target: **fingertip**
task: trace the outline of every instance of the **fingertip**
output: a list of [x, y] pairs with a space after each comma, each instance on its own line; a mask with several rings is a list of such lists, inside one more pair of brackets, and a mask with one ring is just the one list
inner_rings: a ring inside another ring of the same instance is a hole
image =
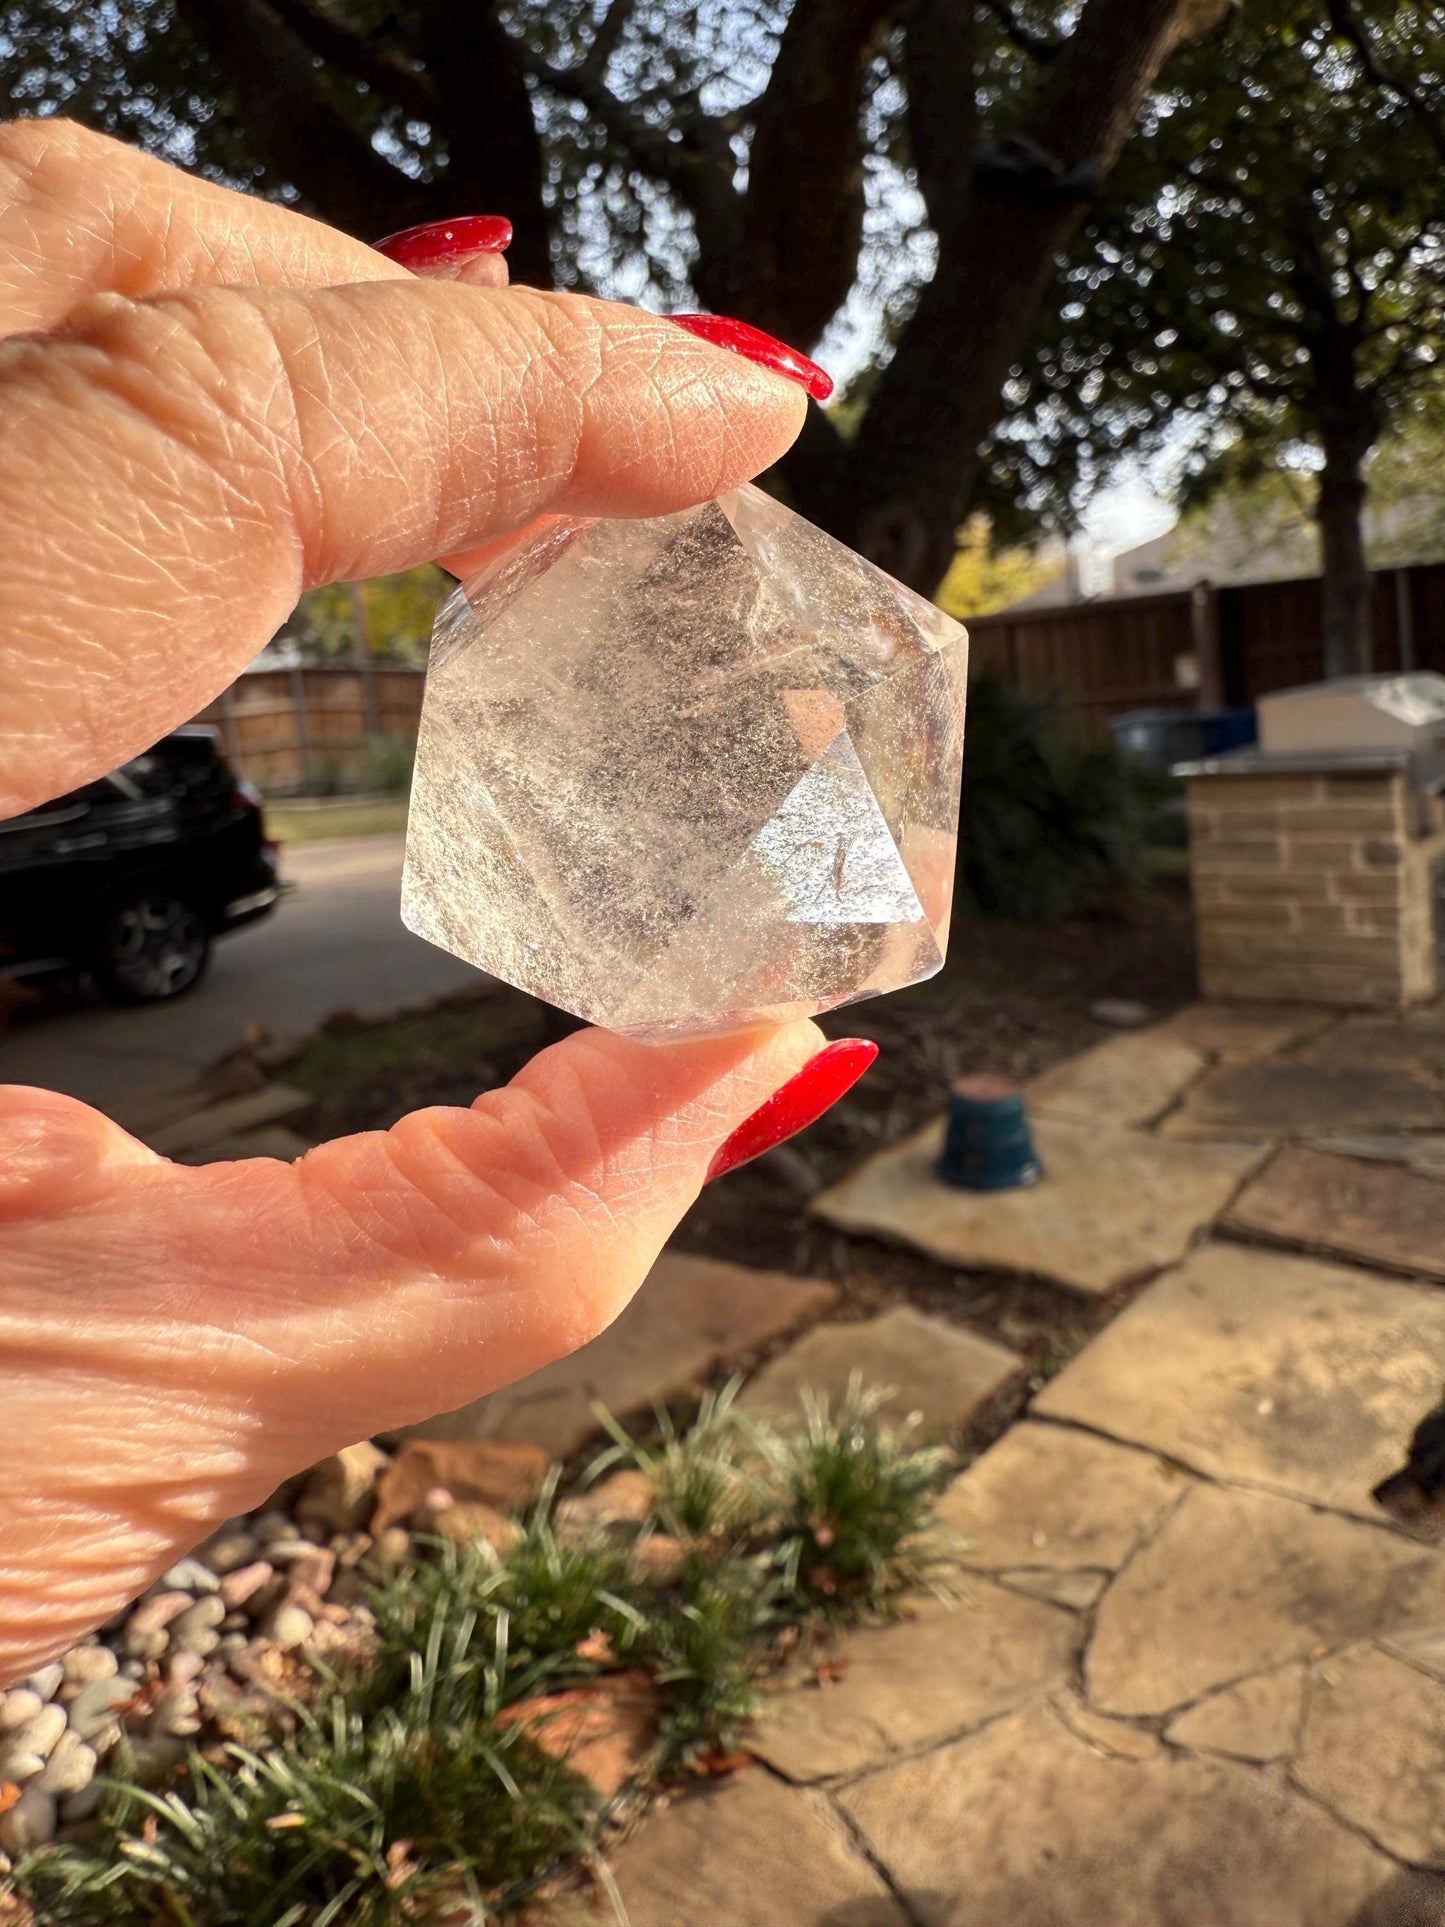
[[671, 320], [620, 303], [518, 288], [511, 291], [506, 303], [521, 325], [539, 324], [549, 347], [543, 357], [548, 372], [565, 380], [582, 399], [570, 473], [548, 505], [553, 511], [633, 517], [667, 514], [718, 496], [770, 467], [796, 439], [806, 419], [808, 396], [792, 379], [677, 327]]

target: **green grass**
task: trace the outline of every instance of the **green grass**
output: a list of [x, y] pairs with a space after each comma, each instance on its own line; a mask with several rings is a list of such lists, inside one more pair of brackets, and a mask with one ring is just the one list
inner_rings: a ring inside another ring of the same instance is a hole
[[764, 1439], [781, 1500], [775, 1524], [779, 1576], [798, 1608], [875, 1610], [903, 1584], [923, 1580], [932, 1558], [926, 1534], [935, 1493], [953, 1458], [943, 1449], [910, 1447], [905, 1438], [877, 1421], [885, 1390], [864, 1391], [857, 1376], [836, 1412], [805, 1391], [802, 1430]]
[[[731, 1387], [706, 1401], [690, 1428], [660, 1418], [657, 1441], [640, 1443], [614, 1424], [612, 1445], [589, 1470], [596, 1479], [625, 1461], [646, 1471], [655, 1498], [639, 1527], [583, 1532], [560, 1528], [549, 1486], [507, 1552], [441, 1543], [373, 1589], [376, 1650], [348, 1674], [317, 1673], [309, 1705], [292, 1708], [291, 1731], [197, 1751], [165, 1787], [112, 1786], [92, 1841], [54, 1846], [23, 1859], [15, 1879], [46, 1927], [476, 1927], [508, 1917], [562, 1860], [594, 1850], [607, 1808], [590, 1786], [539, 1746], [508, 1708], [625, 1669], [651, 1675], [660, 1707], [656, 1740], [638, 1765], [637, 1792], [703, 1755], [733, 1751], [785, 1644], [882, 1608], [924, 1570], [933, 1496], [948, 1459], [878, 1425], [877, 1400], [854, 1387], [836, 1411], [812, 1402], [793, 1429], [772, 1433], [737, 1416]], [[676, 1540], [675, 1556], [661, 1568], [641, 1555], [653, 1534]]]
[[404, 834], [407, 820], [407, 800], [402, 796], [310, 809], [290, 808], [284, 801], [268, 802], [265, 813], [269, 834], [282, 844], [289, 845], [350, 837]]
[[342, 1097], [363, 1088], [388, 1072], [413, 1072], [467, 1061], [477, 1052], [480, 1023], [478, 1004], [462, 1000], [388, 1022], [322, 1031], [310, 1040], [299, 1059], [286, 1072], [287, 1081], [319, 1096]]

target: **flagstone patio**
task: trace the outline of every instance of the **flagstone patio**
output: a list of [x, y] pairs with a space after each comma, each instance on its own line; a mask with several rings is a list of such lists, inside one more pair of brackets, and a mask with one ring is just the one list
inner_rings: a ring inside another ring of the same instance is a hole
[[[1091, 1295], [1144, 1279], [1144, 1287], [942, 1497], [943, 1522], [953, 1541], [951, 1599], [920, 1597], [897, 1622], [852, 1633], [827, 1681], [778, 1694], [757, 1726], [748, 1767], [653, 1814], [612, 1856], [610, 1876], [633, 1927], [1441, 1927], [1445, 1909], [1445, 1549], [1402, 1528], [1370, 1495], [1403, 1462], [1411, 1430], [1445, 1385], [1445, 1184], [1435, 1175], [1445, 1114], [1445, 1024], [1438, 1013], [1388, 1020], [1199, 1007], [1052, 1070], [1028, 1093], [1054, 1185], [991, 1202], [945, 1192], [931, 1169], [936, 1130], [880, 1154], [814, 1206], [846, 1231], [910, 1242], [957, 1265], [966, 1306], [968, 1267], [1014, 1264]], [[890, 1348], [883, 1375], [898, 1399], [956, 1424], [1006, 1357], [934, 1351], [924, 1333], [916, 1354]], [[764, 1410], [802, 1386], [885, 1362], [866, 1322], [816, 1327], [765, 1364], [747, 1400]], [[601, 1895], [553, 1905], [548, 1927], [610, 1918]], [[1076, 1183], [1069, 1132], [1098, 1140], [1097, 1182]], [[1342, 1155], [1352, 1132], [1369, 1151]]]

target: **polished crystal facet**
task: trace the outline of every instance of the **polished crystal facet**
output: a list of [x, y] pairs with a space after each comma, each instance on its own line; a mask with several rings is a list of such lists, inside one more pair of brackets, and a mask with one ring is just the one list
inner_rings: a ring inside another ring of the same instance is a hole
[[558, 521], [453, 595], [440, 611], [434, 636], [413, 786], [402, 913], [409, 928], [484, 970], [602, 1026], [646, 1037], [725, 1029], [818, 1013], [928, 977], [943, 964], [956, 845], [967, 643], [960, 625], [758, 490], [748, 487], [695, 509], [648, 521]]

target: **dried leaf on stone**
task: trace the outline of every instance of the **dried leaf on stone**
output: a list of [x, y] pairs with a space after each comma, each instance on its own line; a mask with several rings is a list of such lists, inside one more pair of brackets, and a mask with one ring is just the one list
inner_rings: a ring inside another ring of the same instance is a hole
[[637, 1670], [613, 1674], [592, 1684], [520, 1702], [502, 1710], [497, 1722], [504, 1727], [520, 1726], [536, 1746], [589, 1782], [600, 1795], [610, 1799], [638, 1770], [656, 1734], [659, 1708], [657, 1690], [649, 1675]]

